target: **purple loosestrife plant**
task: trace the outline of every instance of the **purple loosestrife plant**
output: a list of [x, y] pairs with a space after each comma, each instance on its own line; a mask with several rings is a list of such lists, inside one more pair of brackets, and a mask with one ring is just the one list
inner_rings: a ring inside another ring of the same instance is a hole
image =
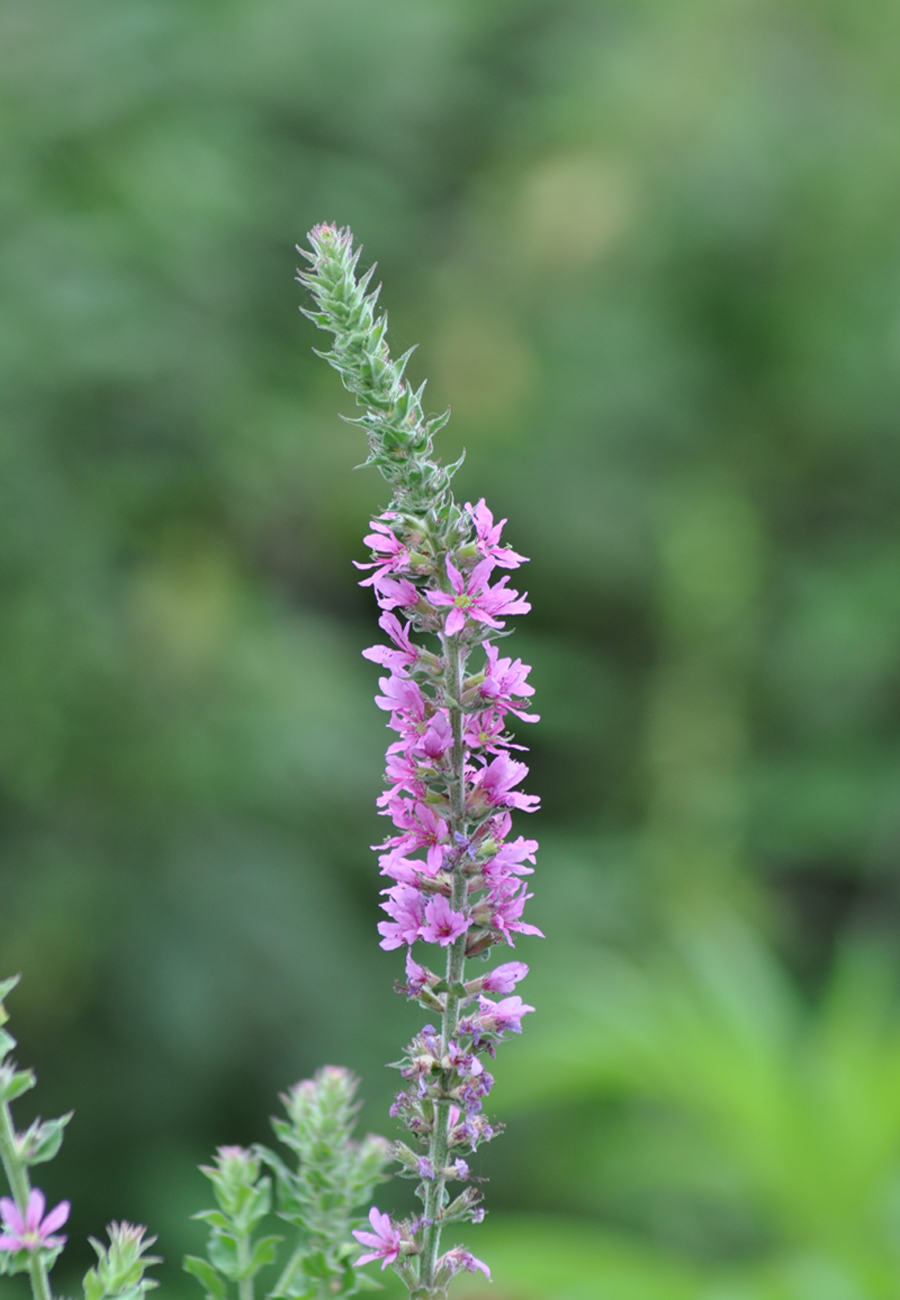
[[311, 1079], [300, 1081], [281, 1097], [289, 1119], [272, 1119], [275, 1135], [292, 1152], [298, 1168], [291, 1170], [282, 1158], [262, 1145], [250, 1150], [235, 1146], [218, 1148], [215, 1166], [200, 1167], [212, 1184], [217, 1207], [193, 1216], [210, 1226], [207, 1259], [187, 1256], [183, 1267], [201, 1283], [209, 1300], [225, 1300], [236, 1286], [238, 1300], [254, 1300], [254, 1281], [261, 1269], [275, 1262], [281, 1236], [253, 1236], [272, 1207], [272, 1179], [260, 1174], [263, 1162], [274, 1172], [279, 1218], [294, 1228], [291, 1254], [281, 1265], [277, 1281], [265, 1291], [273, 1300], [331, 1300], [371, 1288], [372, 1280], [356, 1269], [356, 1244], [352, 1235], [359, 1209], [369, 1203], [374, 1186], [384, 1180], [383, 1170], [388, 1158], [388, 1142], [370, 1133], [360, 1143], [351, 1139], [358, 1105], [355, 1101], [358, 1080], [346, 1069], [326, 1065]]
[[[19, 981], [17, 976], [0, 982], [0, 1158], [12, 1196], [0, 1198], [0, 1275], [28, 1272], [34, 1300], [53, 1300], [49, 1274], [67, 1239], [57, 1231], [68, 1219], [71, 1204], [64, 1200], [47, 1213], [44, 1192], [31, 1186], [29, 1168], [52, 1159], [59, 1150], [70, 1114], [48, 1121], [35, 1120], [24, 1133], [15, 1130], [10, 1103], [36, 1085], [34, 1072], [18, 1069], [9, 1057], [17, 1043], [3, 1026], [9, 1021], [3, 1002]], [[146, 1228], [113, 1222], [108, 1226], [109, 1247], [90, 1239], [99, 1261], [84, 1277], [84, 1300], [141, 1300], [157, 1282], [144, 1276], [146, 1269], [161, 1260], [144, 1254], [156, 1238], [145, 1238]]]
[[[276, 1135], [298, 1159], [296, 1172], [267, 1148], [220, 1147], [213, 1166], [201, 1168], [213, 1185], [216, 1207], [193, 1216], [209, 1225], [208, 1259], [188, 1257], [183, 1266], [201, 1283], [209, 1300], [253, 1300], [256, 1274], [274, 1263], [282, 1235], [257, 1235], [257, 1230], [272, 1211], [272, 1179], [262, 1174], [263, 1162], [272, 1169], [277, 1193], [277, 1213], [294, 1231], [274, 1287], [265, 1289], [272, 1300], [334, 1300], [377, 1285], [356, 1267], [358, 1248], [353, 1233], [389, 1158], [389, 1143], [371, 1134], [358, 1143], [351, 1138], [355, 1121], [357, 1080], [345, 1069], [330, 1066], [292, 1087], [282, 1098], [289, 1120], [272, 1120]], [[43, 1191], [30, 1185], [29, 1167], [54, 1158], [71, 1115], [44, 1122], [37, 1120], [22, 1133], [14, 1125], [9, 1104], [36, 1084], [34, 1072], [18, 1069], [9, 1058], [16, 1042], [3, 1027], [8, 1018], [2, 1001], [19, 980], [0, 981], [0, 1158], [13, 1197], [0, 1196], [0, 1275], [29, 1272], [34, 1300], [53, 1300], [49, 1274], [67, 1239], [58, 1231], [68, 1220], [70, 1205], [66, 1200], [47, 1212]], [[84, 1300], [141, 1300], [157, 1283], [144, 1275], [147, 1268], [162, 1261], [145, 1253], [157, 1239], [146, 1236], [146, 1228], [123, 1222], [108, 1225], [109, 1246], [89, 1238], [99, 1261], [83, 1278]]]
[[[533, 811], [539, 800], [517, 789], [529, 769], [509, 752], [520, 749], [505, 730], [508, 713], [530, 723], [528, 666], [498, 653], [508, 616], [529, 612], [528, 601], [508, 585], [509, 574], [526, 560], [506, 545], [484, 500], [459, 507], [449, 488], [457, 464], [445, 469], [433, 457], [433, 436], [448, 416], [425, 418], [421, 397], [403, 377], [410, 353], [392, 361], [386, 341], [387, 315], [376, 313], [378, 290], [368, 291], [374, 267], [357, 280], [358, 257], [350, 231], [323, 224], [309, 234], [312, 251], [299, 250], [312, 266], [298, 276], [317, 304], [308, 318], [335, 337], [325, 356], [364, 412], [356, 421], [368, 437], [368, 465], [377, 466], [392, 488], [392, 499], [365, 539], [373, 558], [360, 564], [382, 610], [379, 622], [389, 641], [362, 652], [386, 670], [376, 701], [399, 738], [387, 747], [386, 789], [377, 802], [396, 831], [377, 847], [381, 872], [388, 880], [379, 930], [383, 949], [406, 948], [405, 982], [398, 987], [438, 1022], [424, 1025], [397, 1064], [405, 1083], [390, 1112], [408, 1128], [411, 1142], [396, 1142], [391, 1150], [404, 1175], [415, 1179], [424, 1212], [400, 1223], [373, 1207], [366, 1228], [353, 1233], [365, 1249], [358, 1263], [377, 1260], [396, 1269], [415, 1300], [444, 1298], [450, 1278], [461, 1269], [489, 1274], [488, 1267], [460, 1246], [440, 1254], [441, 1229], [452, 1222], [481, 1220], [484, 1213], [466, 1158], [498, 1130], [483, 1111], [493, 1080], [484, 1063], [506, 1032], [521, 1032], [521, 1017], [533, 1009], [512, 992], [529, 968], [515, 960], [473, 978], [466, 970], [467, 958], [486, 958], [492, 945], [513, 943], [515, 935], [541, 933], [521, 919], [537, 843], [521, 836], [511, 839], [512, 810]], [[437, 652], [413, 637], [435, 637]]]

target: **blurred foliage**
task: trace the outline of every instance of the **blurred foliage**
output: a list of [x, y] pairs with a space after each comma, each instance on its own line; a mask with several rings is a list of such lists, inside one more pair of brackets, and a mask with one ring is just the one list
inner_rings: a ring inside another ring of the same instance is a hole
[[77, 1108], [47, 1196], [74, 1199], [68, 1260], [74, 1278], [91, 1260], [76, 1245], [114, 1216], [151, 1223], [179, 1297], [178, 1258], [202, 1244], [186, 1221], [204, 1197], [196, 1164], [213, 1145], [258, 1140], [278, 1090], [330, 1060], [363, 1076], [369, 1125], [384, 1128], [390, 1081], [381, 1068], [410, 1033], [409, 1012], [389, 991], [399, 965], [376, 947], [374, 843], [383, 733], [361, 648], [374, 640], [374, 612], [350, 565], [383, 485], [350, 469], [362, 458], [357, 432], [336, 421], [337, 381], [310, 353], [315, 331], [298, 317], [292, 245], [318, 219], [349, 223], [381, 266], [397, 351], [421, 341], [412, 375], [430, 378], [433, 409], [453, 403], [443, 456], [469, 448], [459, 490], [509, 517], [509, 540], [529, 556], [533, 610], [514, 647], [533, 667], [544, 722], [529, 733], [544, 849], [534, 916], [550, 938], [522, 943], [541, 1020], [498, 1061], [497, 1112], [521, 1108], [486, 1163], [495, 1215], [478, 1241], [496, 1269], [495, 1296], [703, 1296], [705, 1300], [875, 1300], [896, 1290], [897, 1027], [889, 949], [898, 932], [900, 645], [900, 240], [900, 11], [884, 2], [630, 0], [7, 0], [0, 13], [0, 403], [0, 972], [25, 974], [12, 1005], [22, 1060], [38, 1067], [44, 1113]]
[[[554, 1013], [539, 1033], [521, 1044], [514, 1067], [499, 1068], [499, 1084], [512, 1107], [573, 1109], [583, 1120], [561, 1161], [548, 1154], [537, 1176], [520, 1146], [512, 1154], [517, 1180], [552, 1187], [564, 1208], [593, 1210], [609, 1226], [603, 1234], [580, 1229], [585, 1244], [561, 1272], [551, 1295], [588, 1295], [600, 1276], [610, 1300], [642, 1294], [759, 1300], [824, 1300], [895, 1295], [900, 1261], [900, 1004], [895, 960], [870, 944], [846, 943], [819, 1000], [810, 1008], [753, 932], [733, 922], [710, 933], [683, 933], [665, 956], [637, 962], [582, 949], [543, 982], [541, 1005]], [[528, 1235], [535, 1256], [558, 1230], [552, 1222], [527, 1227], [510, 1218], [498, 1234], [514, 1256], [517, 1236]], [[529, 1293], [528, 1257], [509, 1274]], [[657, 1248], [650, 1254], [638, 1244], [649, 1237]]]

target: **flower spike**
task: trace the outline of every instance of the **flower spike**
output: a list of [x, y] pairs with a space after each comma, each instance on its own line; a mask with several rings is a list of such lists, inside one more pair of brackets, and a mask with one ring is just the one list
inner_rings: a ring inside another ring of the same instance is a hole
[[[326, 224], [310, 231], [309, 269], [298, 276], [316, 300], [310, 319], [335, 339], [326, 357], [364, 412], [357, 421], [370, 441], [367, 464], [376, 465], [392, 488], [392, 499], [365, 536], [371, 558], [357, 562], [382, 611], [379, 622], [391, 643], [364, 649], [363, 655], [386, 670], [376, 700], [396, 738], [386, 748], [386, 787], [377, 804], [397, 832], [378, 847], [380, 871], [388, 877], [378, 930], [384, 950], [406, 948], [405, 982], [396, 987], [441, 1022], [424, 1026], [398, 1064], [405, 1086], [390, 1110], [408, 1128], [413, 1145], [393, 1144], [402, 1175], [415, 1179], [424, 1213], [401, 1223], [373, 1207], [367, 1229], [352, 1232], [365, 1251], [357, 1261], [392, 1265], [418, 1300], [443, 1300], [450, 1277], [462, 1269], [490, 1274], [487, 1266], [461, 1247], [438, 1253], [443, 1226], [459, 1220], [480, 1221], [484, 1213], [464, 1152], [473, 1152], [498, 1131], [483, 1113], [494, 1080], [481, 1061], [507, 1033], [520, 1033], [522, 1017], [534, 1009], [512, 991], [529, 970], [523, 962], [506, 962], [479, 978], [466, 980], [465, 961], [521, 934], [541, 933], [521, 919], [536, 841], [510, 840], [511, 811], [534, 812], [539, 800], [518, 789], [529, 769], [509, 753], [523, 748], [506, 731], [507, 715], [532, 723], [527, 664], [500, 657], [493, 640], [506, 633], [506, 618], [529, 612], [527, 597], [508, 587], [508, 573], [495, 580], [495, 569], [514, 570], [527, 560], [500, 539], [506, 519], [496, 523], [483, 498], [460, 508], [449, 489], [452, 472], [433, 459], [432, 438], [447, 416], [428, 418], [404, 374], [409, 354], [393, 362], [386, 343], [387, 317], [376, 313], [377, 292], [368, 293], [371, 270], [359, 280], [351, 231]], [[431, 945], [434, 956], [425, 965], [412, 955], [415, 944]], [[424, 633], [437, 639], [438, 654], [416, 639]], [[464, 1190], [452, 1201], [446, 1185], [462, 1181]], [[445, 969], [442, 977], [429, 970], [437, 958]]]

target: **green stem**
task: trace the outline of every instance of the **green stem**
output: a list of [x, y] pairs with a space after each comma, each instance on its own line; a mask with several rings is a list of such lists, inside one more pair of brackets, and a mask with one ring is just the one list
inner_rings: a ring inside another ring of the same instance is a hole
[[[412, 1293], [411, 1300], [439, 1300], [447, 1293], [435, 1287], [435, 1274], [440, 1245], [441, 1229], [440, 1215], [443, 1206], [445, 1179], [436, 1177], [427, 1183], [424, 1216], [430, 1222], [424, 1229], [420, 1268], [420, 1286]], [[465, 832], [465, 748], [463, 740], [463, 713], [460, 707], [451, 703], [448, 710], [454, 744], [451, 751], [452, 773], [450, 784], [450, 836]], [[447, 950], [446, 981], [450, 987], [442, 1016], [441, 1035], [441, 1055], [445, 1057], [450, 1042], [456, 1035], [459, 1019], [459, 996], [451, 991], [463, 981], [467, 935], [463, 933]], [[450, 1100], [441, 1100], [434, 1103], [434, 1118], [429, 1155], [435, 1173], [447, 1165]], [[458, 702], [461, 697], [466, 655], [456, 637], [445, 642], [447, 663], [446, 676], [449, 700]], [[450, 903], [453, 911], [463, 911], [467, 897], [467, 879], [462, 871], [462, 859], [454, 870]], [[442, 1075], [442, 1088], [446, 1091], [450, 1081], [448, 1072]]]
[[[240, 1269], [246, 1268], [250, 1261], [250, 1246], [251, 1242], [250, 1235], [246, 1234], [238, 1237], [237, 1253], [238, 1257], [238, 1264]], [[253, 1276], [249, 1275], [238, 1279], [238, 1294], [239, 1300], [254, 1300]]]
[[[6, 1176], [20, 1215], [25, 1216], [27, 1209], [31, 1190], [25, 1165], [18, 1157], [15, 1147], [15, 1131], [8, 1102], [0, 1104], [0, 1156]], [[47, 1269], [38, 1251], [34, 1252], [30, 1258], [29, 1269], [34, 1300], [53, 1300]]]

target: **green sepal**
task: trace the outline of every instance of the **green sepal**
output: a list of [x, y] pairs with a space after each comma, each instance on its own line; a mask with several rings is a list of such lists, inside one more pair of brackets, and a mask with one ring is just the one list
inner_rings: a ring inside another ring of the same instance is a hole
[[[16, 1047], [16, 1040], [7, 1032], [0, 1027], [0, 1062]], [[4, 1016], [0, 1016], [0, 1025], [8, 1017]], [[2, 1004], [0, 1004], [0, 1012], [3, 1011]]]
[[15, 1252], [0, 1252], [0, 1261], [3, 1265], [4, 1271], [11, 1275], [28, 1271], [32, 1257], [29, 1251], [23, 1249]]
[[[29, 1271], [31, 1262], [34, 1257], [31, 1251], [24, 1249], [12, 1252], [0, 1252], [0, 1261], [5, 1257], [6, 1273], [13, 1274]], [[37, 1252], [49, 1272], [64, 1247], [60, 1245], [52, 1249], [41, 1249]]]
[[464, 997], [468, 995], [468, 991], [463, 983], [458, 981], [450, 984], [446, 979], [440, 979], [433, 987], [433, 993], [449, 993], [457, 997]]
[[225, 1300], [226, 1288], [225, 1282], [220, 1278], [211, 1264], [204, 1260], [196, 1257], [186, 1256], [183, 1261], [183, 1269], [196, 1278], [207, 1290], [207, 1300]]
[[431, 995], [427, 990], [423, 990], [416, 997], [417, 1004], [424, 1010], [429, 1011], [437, 1011], [442, 1012], [444, 1008], [438, 997]]

